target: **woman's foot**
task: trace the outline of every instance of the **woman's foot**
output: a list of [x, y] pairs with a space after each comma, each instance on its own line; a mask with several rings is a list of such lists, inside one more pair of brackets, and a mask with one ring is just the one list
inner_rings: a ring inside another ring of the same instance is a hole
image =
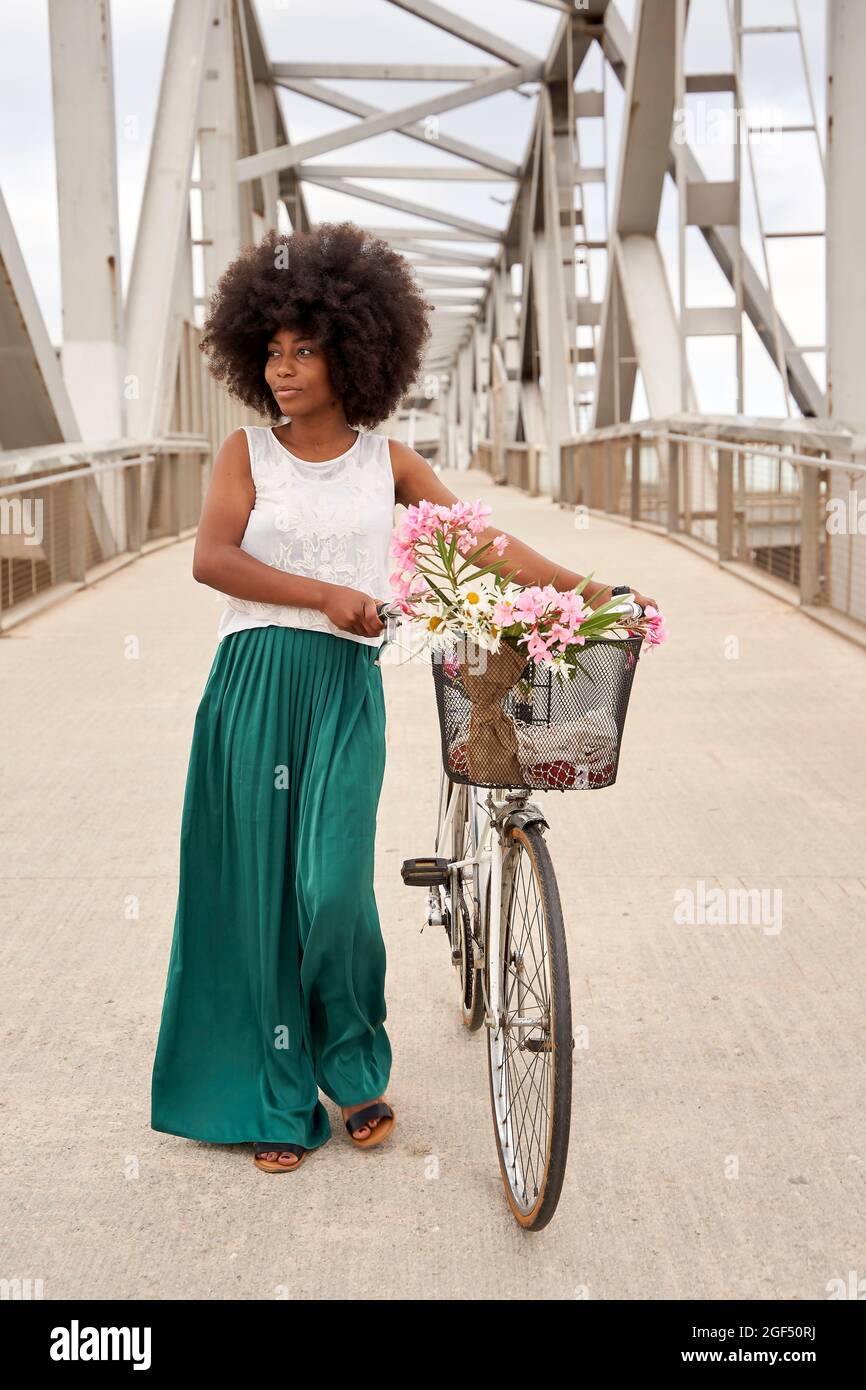
[[357, 1147], [369, 1148], [386, 1140], [394, 1126], [395, 1116], [393, 1108], [382, 1096], [375, 1100], [348, 1107], [341, 1107], [345, 1126], [353, 1143]]
[[[380, 1118], [373, 1118], [364, 1125], [354, 1131], [353, 1137], [358, 1140], [363, 1141], [369, 1136], [371, 1129], [376, 1127], [380, 1122]], [[375, 1102], [373, 1101], [366, 1101], [359, 1104], [347, 1107], [341, 1107], [342, 1115], [344, 1122], [354, 1113]], [[385, 1098], [381, 1096], [374, 1099], [381, 1102]]]
[[287, 1167], [292, 1167], [300, 1162], [300, 1157], [290, 1152], [277, 1149], [255, 1155], [269, 1162], [278, 1162]]
[[295, 1143], [281, 1144], [269, 1144], [265, 1142], [253, 1144], [255, 1166], [265, 1172], [276, 1173], [292, 1170], [302, 1163], [306, 1155], [307, 1150], [300, 1145]]

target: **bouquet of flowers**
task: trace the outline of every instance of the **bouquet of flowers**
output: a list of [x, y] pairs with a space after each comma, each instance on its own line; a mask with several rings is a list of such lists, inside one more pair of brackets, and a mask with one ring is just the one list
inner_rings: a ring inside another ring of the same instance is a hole
[[[413, 627], [421, 630], [432, 649], [441, 651], [444, 675], [460, 676], [471, 706], [448, 731], [448, 769], [482, 785], [529, 785], [552, 786], [607, 785], [613, 774], [618, 733], [611, 715], [595, 706], [583, 707], [580, 718], [558, 731], [558, 746], [569, 745], [573, 758], [551, 757], [537, 743], [538, 728], [504, 713], [503, 698], [514, 689], [517, 710], [532, 706], [533, 679], [520, 679], [531, 661], [548, 668], [565, 684], [580, 672], [592, 681], [580, 658], [588, 643], [603, 642], [623, 648], [628, 669], [636, 665], [636, 646], [625, 639], [638, 636], [651, 646], [666, 640], [664, 619], [650, 607], [642, 620], [623, 620], [618, 597], [592, 610], [580, 597], [590, 575], [574, 590], [561, 592], [552, 585], [521, 586], [502, 575], [502, 558], [508, 543], [504, 534], [479, 545], [477, 537], [486, 528], [491, 509], [479, 501], [445, 506], [424, 501], [408, 508], [391, 544], [397, 567], [390, 577], [398, 604]], [[549, 727], [541, 743], [554, 744]]]
[[[504, 646], [518, 650], [524, 665], [530, 659], [542, 662], [565, 678], [573, 677], [579, 667], [579, 650], [590, 640], [639, 635], [651, 646], [666, 639], [664, 619], [654, 608], [648, 608], [643, 620], [623, 622], [617, 597], [591, 610], [580, 596], [591, 575], [572, 591], [559, 591], [552, 585], [521, 586], [502, 577], [500, 562], [508, 543], [503, 535], [477, 546], [476, 536], [485, 529], [491, 509], [479, 501], [447, 507], [423, 501], [417, 506], [410, 506], [395, 533], [392, 549], [398, 568], [390, 577], [404, 614], [423, 629], [432, 647], [450, 646], [456, 637], [472, 640], [481, 648], [496, 654]], [[491, 549], [497, 558], [489, 559]]]

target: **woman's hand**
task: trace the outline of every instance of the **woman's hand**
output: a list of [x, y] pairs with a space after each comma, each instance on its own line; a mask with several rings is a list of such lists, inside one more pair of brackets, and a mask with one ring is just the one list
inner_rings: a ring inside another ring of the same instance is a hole
[[635, 602], [641, 605], [645, 611], [648, 606], [654, 607], [658, 613], [660, 611], [659, 606], [656, 600], [646, 596], [636, 590], [633, 590], [633, 595]]
[[377, 636], [381, 634], [385, 625], [376, 613], [377, 600], [365, 593], [346, 586], [329, 585], [322, 610], [331, 622], [340, 629], [361, 636]]

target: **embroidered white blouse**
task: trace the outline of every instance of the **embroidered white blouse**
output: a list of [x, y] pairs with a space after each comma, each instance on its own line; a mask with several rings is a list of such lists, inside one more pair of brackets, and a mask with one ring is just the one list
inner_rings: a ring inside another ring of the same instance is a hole
[[[244, 426], [256, 496], [240, 547], [263, 562], [291, 573], [357, 589], [383, 601], [391, 595], [389, 576], [397, 564], [389, 552], [394, 527], [395, 489], [387, 436], [360, 431], [355, 442], [343, 455], [319, 464], [297, 458], [278, 440], [269, 426]], [[239, 630], [274, 625], [320, 630], [369, 645], [380, 646], [384, 634], [370, 638], [340, 630], [319, 609], [264, 603], [223, 595], [226, 606], [219, 623], [218, 640]]]

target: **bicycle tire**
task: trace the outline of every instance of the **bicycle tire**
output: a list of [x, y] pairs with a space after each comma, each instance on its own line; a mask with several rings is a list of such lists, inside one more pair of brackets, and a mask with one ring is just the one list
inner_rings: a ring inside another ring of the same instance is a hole
[[[525, 1163], [516, 1156], [503, 1089], [511, 1084], [502, 1062], [505, 1032], [499, 1025], [488, 1028], [488, 1082], [500, 1172], [511, 1211], [522, 1228], [538, 1232], [549, 1223], [559, 1203], [566, 1169], [570, 1133], [572, 1086], [572, 1026], [570, 984], [564, 923], [559, 892], [550, 853], [539, 826], [511, 827], [509, 852], [527, 856], [542, 913], [549, 973], [550, 1028], [550, 1101], [545, 1140], [543, 1170], [528, 1183], [524, 1177]], [[512, 913], [516, 875], [512, 870], [507, 904], [503, 884], [501, 959], [496, 963], [501, 975], [501, 996], [505, 1006], [502, 1017], [507, 1015], [509, 981], [505, 965], [516, 945]], [[488, 972], [492, 964], [488, 950]]]

